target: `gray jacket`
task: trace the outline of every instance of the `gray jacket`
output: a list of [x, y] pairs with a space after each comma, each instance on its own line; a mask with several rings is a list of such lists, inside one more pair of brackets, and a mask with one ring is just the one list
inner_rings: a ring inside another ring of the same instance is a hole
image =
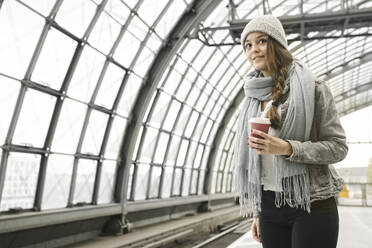
[[[341, 161], [346, 157], [348, 150], [344, 129], [341, 125], [333, 96], [329, 88], [324, 81], [318, 80], [315, 83], [315, 112], [309, 141], [302, 142], [295, 140], [286, 140], [291, 144], [293, 153], [285, 159], [293, 162], [308, 164], [310, 181], [310, 194], [311, 202], [328, 198], [336, 195], [342, 190], [344, 181], [337, 173], [332, 164]], [[281, 106], [281, 119], [282, 123], [285, 118], [289, 103], [286, 99]], [[258, 217], [258, 212], [254, 212], [253, 215]]]
[[[325, 199], [338, 194], [343, 189], [343, 180], [337, 173], [332, 164], [341, 161], [346, 157], [348, 150], [344, 129], [341, 125], [333, 96], [329, 88], [324, 81], [318, 80], [315, 83], [315, 112], [309, 141], [303, 142], [292, 140], [288, 140], [292, 147], [293, 153], [287, 159], [292, 162], [303, 163], [307, 164], [309, 169], [311, 201]], [[282, 106], [282, 121], [285, 117], [289, 102], [285, 101]]]

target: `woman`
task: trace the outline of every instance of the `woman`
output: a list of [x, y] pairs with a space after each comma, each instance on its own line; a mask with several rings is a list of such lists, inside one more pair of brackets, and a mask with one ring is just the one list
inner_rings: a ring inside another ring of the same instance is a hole
[[[263, 248], [323, 248], [336, 248], [338, 233], [338, 213], [335, 197], [342, 189], [343, 182], [331, 164], [343, 160], [348, 152], [345, 135], [338, 116], [333, 97], [327, 85], [313, 75], [307, 66], [290, 54], [283, 26], [275, 16], [265, 15], [253, 19], [245, 27], [241, 36], [243, 49], [255, 70], [248, 75], [244, 87], [246, 97], [239, 118], [235, 151], [235, 189], [239, 197], [242, 211], [247, 212], [247, 207], [252, 206], [254, 218], [252, 229], [254, 238], [263, 244]], [[271, 123], [268, 134], [255, 130], [250, 130], [248, 120], [253, 117], [268, 117]], [[260, 135], [258, 139], [252, 134]]]

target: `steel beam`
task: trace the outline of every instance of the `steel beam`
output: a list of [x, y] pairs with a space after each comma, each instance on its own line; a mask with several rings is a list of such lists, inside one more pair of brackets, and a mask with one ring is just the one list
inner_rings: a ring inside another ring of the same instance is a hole
[[[280, 19], [287, 35], [296, 34], [299, 36], [288, 39], [289, 43], [300, 40], [329, 39], [344, 37], [355, 37], [356, 35], [345, 34], [343, 31], [348, 28], [355, 28], [370, 27], [372, 20], [372, 8], [367, 8], [363, 9], [350, 9], [342, 11], [315, 14], [280, 17]], [[211, 27], [202, 28], [198, 30], [193, 38], [201, 39], [202, 42], [207, 45], [212, 46], [235, 45], [240, 43], [240, 35], [244, 27], [250, 20], [232, 20], [229, 26], [217, 27], [209, 28]], [[212, 33], [217, 31], [229, 31], [232, 36], [234, 42], [228, 42], [214, 43], [208, 39], [202, 39], [199, 37], [206, 37], [205, 33]], [[324, 32], [326, 33], [334, 30], [338, 30], [342, 33], [331, 37], [325, 35], [313, 37], [307, 36], [311, 32]], [[357, 35], [360, 36], [372, 35], [371, 33]]]

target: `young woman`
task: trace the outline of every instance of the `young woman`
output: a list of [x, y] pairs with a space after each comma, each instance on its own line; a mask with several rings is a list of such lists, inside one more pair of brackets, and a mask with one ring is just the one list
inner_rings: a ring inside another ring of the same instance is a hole
[[[265, 15], [253, 19], [245, 27], [241, 36], [242, 45], [249, 61], [255, 70], [248, 75], [244, 84], [245, 99], [239, 118], [235, 151], [235, 187], [243, 211], [247, 212], [247, 207], [253, 206], [254, 220], [252, 226], [253, 237], [262, 244], [264, 248], [336, 248], [338, 235], [338, 213], [335, 197], [342, 189], [343, 182], [331, 164], [343, 160], [348, 152], [345, 135], [338, 116], [333, 97], [327, 85], [316, 78], [305, 64], [290, 54], [283, 26], [275, 16]], [[253, 117], [264, 117], [269, 118], [271, 125], [267, 134], [257, 130], [251, 130], [248, 120]], [[259, 138], [253, 137], [254, 132]]]

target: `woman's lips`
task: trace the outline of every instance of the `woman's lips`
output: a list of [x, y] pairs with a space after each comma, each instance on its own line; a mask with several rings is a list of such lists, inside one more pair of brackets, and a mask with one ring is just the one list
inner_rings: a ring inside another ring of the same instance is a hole
[[257, 57], [256, 57], [252, 60], [254, 61], [258, 59], [263, 59], [263, 56], [259, 56]]

